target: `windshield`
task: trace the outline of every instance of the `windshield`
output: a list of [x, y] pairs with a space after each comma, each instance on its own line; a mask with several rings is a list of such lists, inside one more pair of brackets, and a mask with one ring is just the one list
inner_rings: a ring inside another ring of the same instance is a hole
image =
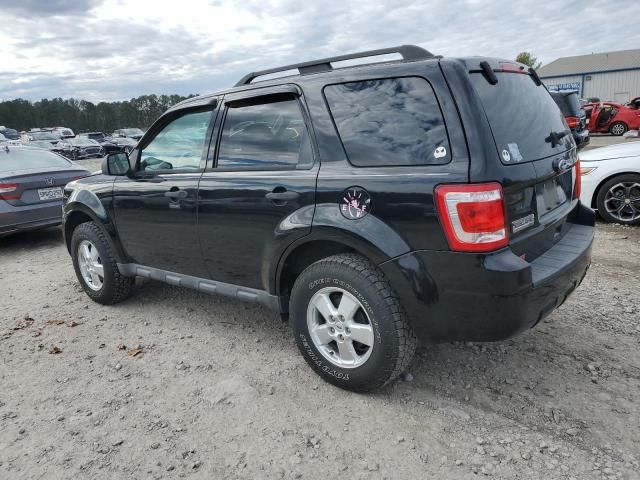
[[18, 149], [10, 148], [0, 150], [0, 172], [6, 172], [14, 170], [35, 169], [39, 168], [60, 167], [70, 167], [72, 163], [58, 155], [52, 153], [46, 150], [36, 149]]
[[30, 134], [33, 140], [60, 140], [60, 137], [51, 133], [47, 132], [35, 132]]
[[552, 97], [560, 109], [564, 116], [573, 116], [575, 117], [580, 116], [580, 102], [577, 93], [563, 93], [551, 92]]
[[574, 146], [571, 135], [561, 112], [549, 93], [543, 85], [537, 86], [529, 74], [495, 71], [498, 82], [492, 86], [481, 73], [471, 73], [470, 77], [484, 107], [502, 162], [508, 164], [537, 160], [566, 151]]

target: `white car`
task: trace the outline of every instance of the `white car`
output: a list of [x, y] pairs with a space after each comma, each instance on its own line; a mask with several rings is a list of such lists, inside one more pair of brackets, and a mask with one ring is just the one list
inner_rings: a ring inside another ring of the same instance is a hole
[[581, 177], [581, 202], [597, 211], [605, 221], [629, 225], [640, 224], [640, 141], [635, 141], [579, 152]]

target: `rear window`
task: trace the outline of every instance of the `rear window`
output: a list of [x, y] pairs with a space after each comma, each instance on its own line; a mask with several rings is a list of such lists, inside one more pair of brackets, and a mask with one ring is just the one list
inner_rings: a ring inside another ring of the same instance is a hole
[[575, 93], [571, 93], [567, 94], [550, 92], [552, 97], [564, 116], [579, 116], [580, 112], [580, 104], [578, 95]]
[[336, 126], [349, 160], [353, 165], [365, 167], [427, 165], [448, 163], [451, 159], [448, 139], [442, 114], [432, 87], [424, 78], [410, 77], [361, 81], [328, 86], [324, 88], [324, 93]]
[[[495, 72], [498, 82], [492, 86], [481, 73], [471, 73], [470, 78], [480, 98], [489, 121], [502, 163], [509, 164], [536, 160], [567, 151], [574, 146], [570, 132], [558, 107], [544, 86], [537, 86], [528, 74]], [[552, 132], [565, 134], [555, 146], [551, 136]]]
[[70, 167], [72, 163], [63, 158], [46, 150], [38, 150], [14, 149], [10, 148], [0, 148], [0, 172], [6, 172], [16, 170], [26, 170], [42, 168], [57, 167]]

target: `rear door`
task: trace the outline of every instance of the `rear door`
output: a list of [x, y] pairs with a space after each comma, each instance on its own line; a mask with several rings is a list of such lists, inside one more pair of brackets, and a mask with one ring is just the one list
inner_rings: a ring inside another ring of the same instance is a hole
[[217, 148], [211, 151], [212, 166], [204, 173], [200, 182], [198, 203], [199, 227], [204, 263], [212, 280], [264, 290], [268, 289], [271, 265], [275, 265], [284, 248], [292, 242], [309, 233], [315, 205], [315, 190], [318, 167], [311, 129], [301, 91], [294, 84], [240, 92], [225, 96], [217, 132]]
[[[575, 197], [576, 163], [577, 157], [575, 143], [562, 113], [544, 86], [522, 66], [506, 62], [492, 62], [483, 68], [472, 68], [469, 73], [472, 85], [479, 97], [492, 132], [496, 148], [496, 155], [487, 159], [487, 165], [482, 168], [474, 168], [472, 160], [471, 181], [498, 181], [503, 185], [510, 229], [510, 244], [515, 253], [530, 261], [546, 251], [563, 236], [568, 228], [567, 218], [578, 202]], [[487, 71], [487, 67], [493, 71], [494, 80]]]

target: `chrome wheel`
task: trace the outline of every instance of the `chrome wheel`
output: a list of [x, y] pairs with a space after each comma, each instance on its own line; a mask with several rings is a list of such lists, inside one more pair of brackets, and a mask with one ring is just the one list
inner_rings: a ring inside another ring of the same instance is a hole
[[624, 124], [620, 123], [615, 123], [611, 128], [611, 134], [617, 136], [623, 135], [625, 133], [626, 129]]
[[310, 301], [307, 311], [307, 325], [310, 336], [314, 345], [324, 358], [336, 366], [343, 368], [355, 368], [364, 364], [368, 359], [374, 346], [374, 331], [369, 318], [361, 303], [350, 293], [340, 288], [334, 287], [327, 287], [316, 292]]
[[634, 222], [640, 220], [640, 183], [634, 182], [621, 182], [612, 186], [607, 192], [604, 199], [604, 205], [607, 213], [620, 222], [625, 223]]
[[83, 240], [78, 247], [77, 255], [79, 268], [83, 279], [87, 286], [96, 292], [102, 288], [104, 281], [104, 268], [98, 251], [94, 244], [87, 240]]

